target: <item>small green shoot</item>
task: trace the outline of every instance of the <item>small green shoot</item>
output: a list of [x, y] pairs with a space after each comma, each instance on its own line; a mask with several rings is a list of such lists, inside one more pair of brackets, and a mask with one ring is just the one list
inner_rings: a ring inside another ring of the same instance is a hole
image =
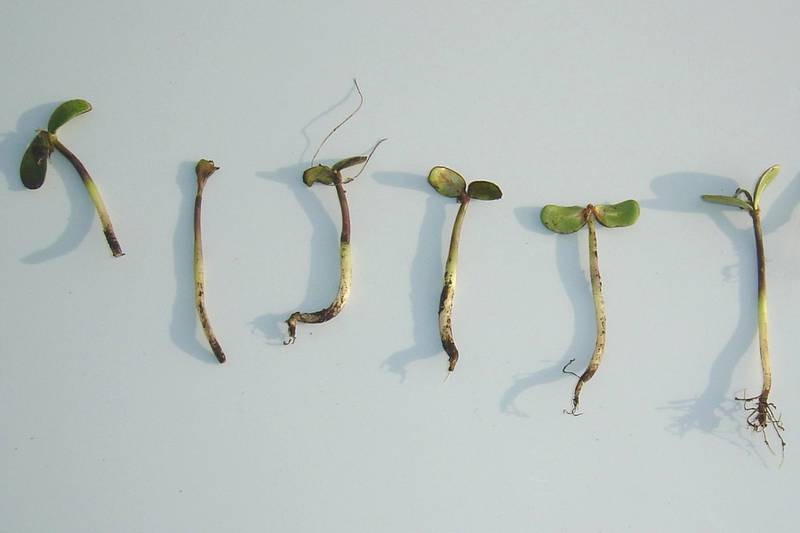
[[[304, 184], [309, 187], [316, 183], [335, 187], [340, 206], [342, 219], [342, 226], [340, 240], [340, 279], [337, 293], [332, 302], [329, 306], [319, 311], [307, 313], [298, 311], [291, 314], [287, 321], [289, 339], [284, 341], [285, 346], [296, 342], [296, 331], [297, 323], [322, 323], [330, 320], [339, 314], [346, 302], [350, 293], [352, 274], [352, 263], [350, 242], [351, 230], [351, 225], [348, 202], [343, 185], [352, 181], [362, 173], [377, 147], [387, 139], [380, 139], [373, 147], [367, 156], [361, 155], [345, 158], [329, 166], [321, 164], [314, 165], [317, 156], [323, 146], [334, 133], [357, 113], [364, 103], [364, 97], [355, 78], [353, 82], [360, 99], [357, 107], [343, 120], [331, 130], [318, 147], [312, 159], [312, 166], [304, 171], [302, 178]], [[362, 165], [356, 174], [351, 177], [344, 177], [341, 171], [358, 165]]]
[[782, 433], [784, 429], [781, 418], [775, 414], [776, 405], [769, 400], [772, 383], [772, 374], [768, 343], [766, 265], [760, 213], [760, 199], [763, 192], [774, 179], [780, 170], [779, 165], [773, 165], [763, 172], [757, 181], [753, 194], [743, 188], [738, 188], [733, 196], [703, 195], [702, 199], [708, 202], [739, 208], [749, 214], [753, 223], [758, 271], [757, 304], [757, 317], [759, 345], [762, 373], [762, 390], [758, 396], [751, 397], [743, 396], [735, 399], [742, 402], [747, 413], [747, 424], [753, 431], [762, 432], [765, 445], [771, 450], [766, 431], [768, 427], [772, 428], [780, 441], [782, 457], [786, 446]]
[[464, 217], [470, 199], [485, 200], [496, 200], [502, 198], [502, 192], [496, 184], [488, 181], [477, 180], [472, 182], [467, 186], [465, 179], [458, 173], [444, 166], [436, 166], [431, 169], [428, 176], [428, 182], [438, 193], [446, 197], [457, 199], [460, 205], [455, 220], [452, 232], [448, 256], [446, 262], [443, 285], [440, 301], [438, 316], [440, 336], [443, 348], [449, 358], [448, 372], [452, 372], [455, 368], [459, 355], [454, 339], [452, 329], [452, 310], [454, 301], [460, 236]]
[[197, 188], [194, 211], [194, 262], [193, 260], [195, 283], [195, 302], [200, 321], [210, 346], [219, 363], [225, 363], [226, 357], [214, 333], [207, 315], [205, 300], [203, 251], [201, 225], [202, 195], [206, 184], [210, 176], [219, 169], [212, 160], [201, 159], [196, 166]]
[[81, 178], [94, 205], [100, 219], [106, 239], [114, 257], [120, 257], [124, 254], [115, 234], [111, 220], [97, 186], [80, 160], [69, 150], [63, 145], [56, 135], [57, 130], [62, 126], [74, 118], [90, 111], [92, 107], [87, 101], [79, 99], [73, 99], [60, 104], [53, 112], [50, 117], [47, 130], [38, 130], [23, 156], [20, 166], [20, 178], [25, 187], [29, 189], [38, 189], [43, 185], [46, 174], [48, 160], [53, 151], [57, 150], [68, 159]]
[[620, 203], [608, 205], [566, 206], [547, 205], [541, 210], [540, 217], [542, 224], [551, 231], [562, 234], [569, 234], [580, 230], [584, 225], [588, 225], [589, 235], [589, 250], [590, 276], [596, 319], [596, 338], [595, 347], [586, 370], [580, 375], [566, 369], [576, 359], [571, 359], [561, 370], [578, 378], [573, 394], [571, 411], [564, 411], [577, 417], [581, 391], [585, 383], [591, 379], [599, 367], [605, 347], [606, 337], [606, 318], [602, 290], [602, 283], [599, 268], [596, 233], [594, 223], [595, 219], [604, 226], [611, 228], [631, 226], [638, 219], [640, 211], [638, 203], [634, 200], [628, 200]]

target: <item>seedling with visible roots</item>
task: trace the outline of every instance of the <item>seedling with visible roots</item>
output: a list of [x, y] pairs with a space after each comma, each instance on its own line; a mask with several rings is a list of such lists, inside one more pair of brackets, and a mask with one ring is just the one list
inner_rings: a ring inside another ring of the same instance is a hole
[[540, 217], [542, 224], [551, 231], [562, 234], [574, 233], [587, 224], [589, 232], [589, 250], [590, 278], [596, 318], [596, 338], [595, 347], [586, 370], [580, 375], [566, 369], [576, 359], [571, 359], [561, 370], [578, 378], [573, 394], [571, 411], [564, 411], [577, 417], [581, 391], [585, 383], [593, 377], [599, 367], [605, 346], [606, 338], [606, 319], [602, 291], [602, 283], [599, 269], [596, 233], [594, 223], [595, 218], [602, 225], [610, 228], [631, 226], [638, 219], [640, 211], [638, 203], [634, 200], [629, 200], [616, 204], [609, 205], [565, 206], [547, 205], [541, 210]]
[[[352, 181], [362, 173], [377, 147], [387, 139], [380, 139], [366, 156], [362, 155], [354, 156], [343, 159], [330, 166], [319, 164], [314, 167], [314, 162], [322, 147], [337, 130], [356, 114], [363, 104], [364, 98], [355, 78], [354, 84], [360, 98], [358, 106], [347, 117], [331, 130], [318, 147], [312, 159], [312, 166], [304, 171], [302, 178], [304, 184], [310, 188], [315, 182], [334, 187], [337, 194], [341, 210], [342, 224], [340, 240], [340, 279], [337, 294], [329, 306], [319, 311], [307, 313], [297, 311], [291, 314], [287, 321], [289, 339], [284, 341], [284, 345], [293, 344], [296, 339], [296, 331], [297, 323], [322, 323], [330, 320], [339, 314], [346, 302], [350, 293], [352, 274], [352, 263], [350, 242], [351, 234], [351, 226], [348, 201], [343, 185]], [[342, 170], [361, 165], [357, 173], [351, 177], [343, 177]]]
[[775, 415], [775, 405], [769, 401], [772, 382], [772, 376], [768, 344], [767, 299], [766, 286], [765, 257], [759, 205], [761, 194], [777, 175], [780, 169], [779, 165], [774, 165], [764, 171], [758, 179], [753, 194], [743, 188], [737, 188], [733, 196], [703, 195], [702, 199], [709, 202], [735, 207], [748, 212], [753, 222], [758, 272], [757, 305], [759, 347], [762, 370], [762, 390], [758, 396], [748, 397], [744, 395], [735, 399], [743, 402], [744, 408], [747, 413], [747, 424], [753, 431], [762, 432], [765, 444], [771, 450], [766, 431], [770, 427], [774, 430], [781, 444], [782, 455], [786, 444], [782, 435], [784, 429], [780, 416]]
[[57, 150], [68, 159], [81, 178], [94, 205], [99, 216], [106, 239], [114, 257], [119, 257], [124, 255], [113, 228], [110, 217], [97, 187], [84, 165], [57, 137], [56, 133], [59, 128], [74, 118], [90, 111], [92, 107], [86, 100], [75, 99], [64, 102], [57, 107], [50, 116], [47, 130], [38, 130], [23, 156], [20, 167], [20, 175], [22, 183], [29, 189], [38, 189], [43, 185], [47, 170], [48, 160], [53, 151]]
[[194, 255], [195, 301], [197, 310], [202, 326], [211, 348], [219, 363], [226, 362], [226, 357], [214, 333], [207, 315], [205, 303], [204, 272], [201, 221], [202, 197], [205, 186], [210, 176], [219, 169], [212, 160], [201, 159], [196, 166], [197, 188], [194, 212]]
[[438, 316], [440, 336], [443, 348], [447, 354], [449, 359], [448, 372], [452, 372], [455, 368], [459, 355], [454, 339], [452, 329], [452, 310], [454, 301], [460, 236], [464, 217], [470, 199], [487, 200], [496, 200], [502, 198], [502, 191], [497, 185], [489, 181], [477, 180], [472, 182], [467, 186], [465, 179], [458, 173], [444, 166], [437, 166], [432, 168], [428, 176], [428, 182], [439, 194], [451, 198], [456, 198], [460, 205], [454, 223], [444, 275], [443, 287], [441, 295]]

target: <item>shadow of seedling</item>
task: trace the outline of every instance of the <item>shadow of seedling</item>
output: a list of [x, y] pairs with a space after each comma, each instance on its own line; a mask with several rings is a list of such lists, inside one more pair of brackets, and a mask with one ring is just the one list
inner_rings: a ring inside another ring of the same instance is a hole
[[[755, 451], [752, 442], [742, 430], [741, 420], [742, 408], [728, 396], [736, 366], [749, 350], [757, 325], [756, 257], [753, 240], [753, 230], [749, 227], [738, 228], [730, 217], [741, 214], [732, 209], [721, 209], [700, 200], [703, 194], [731, 195], [740, 184], [729, 178], [701, 173], [681, 172], [655, 177], [650, 184], [656, 197], [642, 201], [642, 205], [651, 209], [683, 213], [703, 213], [715, 223], [729, 240], [737, 256], [737, 262], [722, 269], [721, 275], [727, 279], [736, 278], [739, 282], [739, 317], [730, 337], [712, 363], [706, 387], [697, 397], [672, 402], [664, 408], [679, 412], [668, 428], [676, 434], [682, 435], [691, 430], [699, 430], [713, 435], [749, 452]], [[787, 222], [800, 197], [800, 176], [797, 177], [768, 209], [763, 224], [764, 233], [769, 234]], [[720, 431], [720, 424], [725, 417], [735, 421], [737, 429], [731, 434]]]
[[[578, 240], [578, 234], [568, 234], [555, 239], [556, 255], [556, 262], [560, 280], [573, 308], [572, 338], [563, 356], [551, 365], [531, 373], [514, 376], [512, 384], [504, 393], [500, 401], [500, 409], [503, 413], [527, 418], [528, 414], [519, 409], [516, 402], [524, 393], [536, 387], [561, 380], [569, 377], [562, 370], [576, 354], [589, 353], [594, 341], [594, 319], [591, 311], [592, 305], [591, 291], [587, 287], [586, 275], [581, 266], [580, 254], [583, 249], [583, 239]], [[535, 232], [548, 235], [552, 235], [540, 222], [541, 207], [525, 207], [515, 209], [515, 214], [521, 225]]]
[[424, 216], [419, 229], [418, 244], [409, 272], [410, 288], [409, 296], [413, 326], [413, 335], [414, 341], [412, 345], [389, 356], [380, 366], [385, 369], [399, 376], [401, 381], [405, 381], [409, 365], [416, 361], [442, 355], [442, 346], [439, 340], [436, 315], [441, 287], [442, 270], [430, 267], [441, 262], [443, 251], [441, 235], [445, 221], [445, 209], [446, 201], [431, 191], [424, 175], [410, 173], [385, 171], [374, 173], [374, 178], [381, 184], [420, 192], [427, 196]]
[[305, 309], [322, 307], [327, 297], [323, 295], [337, 284], [339, 265], [337, 252], [338, 248], [338, 234], [335, 220], [328, 214], [318, 196], [314, 194], [309, 194], [308, 187], [302, 183], [302, 174], [309, 164], [301, 162], [272, 171], [257, 172], [256, 176], [279, 184], [288, 188], [294, 196], [307, 218], [313, 230], [309, 244], [309, 270], [306, 293], [299, 305], [283, 312], [260, 315], [252, 321], [251, 325], [262, 333], [271, 345], [283, 345], [286, 333], [286, 320], [292, 312], [299, 308]]

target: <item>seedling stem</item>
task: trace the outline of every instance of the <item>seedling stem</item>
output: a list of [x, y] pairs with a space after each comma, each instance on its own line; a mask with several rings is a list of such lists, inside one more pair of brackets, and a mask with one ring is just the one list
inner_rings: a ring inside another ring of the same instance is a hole
[[105, 237], [114, 257], [119, 257], [124, 255], [119, 242], [115, 234], [109, 214], [100, 193], [98, 188], [85, 167], [75, 154], [70, 151], [54, 134], [49, 134], [51, 142], [54, 148], [67, 158], [81, 178], [100, 219]]
[[[762, 173], [752, 194], [746, 189], [738, 187], [733, 196], [705, 195], [701, 196], [705, 201], [739, 208], [748, 212], [752, 219], [756, 249], [757, 267], [757, 321], [760, 357], [762, 372], [762, 390], [758, 396], [748, 397], [735, 397], [742, 402], [747, 415], [747, 425], [756, 432], [762, 432], [765, 445], [771, 450], [766, 431], [771, 426], [780, 441], [782, 457], [786, 444], [782, 434], [784, 428], [780, 417], [775, 415], [775, 405], [768, 400], [772, 385], [772, 373], [768, 342], [768, 328], [766, 266], [760, 207], [761, 194], [774, 179], [781, 168], [777, 165], [773, 165]], [[739, 196], [744, 196], [745, 200], [740, 199]]]
[[293, 312], [287, 321], [289, 339], [283, 344], [290, 344], [296, 341], [296, 328], [297, 322], [310, 323], [319, 323], [328, 321], [338, 315], [348, 299], [350, 293], [352, 274], [352, 266], [350, 244], [350, 237], [351, 229], [349, 207], [345, 191], [343, 187], [343, 179], [340, 171], [334, 171], [333, 183], [335, 187], [341, 210], [342, 224], [340, 240], [340, 279], [337, 294], [329, 306], [319, 311], [311, 313]]
[[[352, 181], [362, 173], [377, 148], [385, 139], [380, 139], [366, 156], [362, 155], [350, 157], [339, 161], [330, 166], [320, 164], [315, 166], [313, 164], [321, 149], [332, 135], [358, 112], [364, 103], [364, 97], [355, 78], [354, 84], [359, 96], [359, 102], [356, 108], [331, 130], [322, 141], [312, 157], [312, 166], [303, 173], [303, 181], [309, 188], [316, 182], [335, 187], [341, 211], [342, 223], [340, 241], [340, 271], [338, 292], [330, 305], [322, 310], [311, 313], [297, 312], [292, 313], [286, 321], [289, 338], [283, 342], [287, 345], [296, 342], [296, 330], [298, 322], [307, 323], [321, 323], [330, 320], [339, 314], [346, 302], [350, 294], [352, 275], [352, 263], [350, 242], [351, 226], [349, 207], [345, 191], [343, 185]], [[359, 170], [353, 177], [343, 177], [342, 170], [361, 165]]]
[[199, 161], [196, 167], [197, 185], [194, 213], [194, 266], [195, 288], [195, 302], [200, 321], [211, 348], [219, 363], [225, 363], [226, 357], [212, 329], [207, 313], [205, 303], [204, 274], [201, 222], [202, 198], [204, 188], [208, 179], [218, 168], [213, 161], [203, 159]]
[[455, 219], [451, 237], [448, 255], [445, 267], [443, 286], [440, 300], [439, 315], [439, 326], [442, 345], [448, 356], [449, 361], [448, 372], [452, 372], [455, 368], [459, 355], [454, 339], [452, 329], [452, 314], [457, 276], [457, 270], [460, 236], [464, 218], [470, 199], [468, 195], [462, 194], [459, 198], [460, 205]]

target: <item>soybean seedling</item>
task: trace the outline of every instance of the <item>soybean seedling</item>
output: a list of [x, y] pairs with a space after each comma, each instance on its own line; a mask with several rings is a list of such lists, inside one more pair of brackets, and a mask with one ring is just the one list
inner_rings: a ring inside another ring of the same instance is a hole
[[496, 200], [502, 198], [502, 191], [497, 185], [489, 181], [477, 180], [472, 182], [467, 186], [465, 179], [458, 173], [444, 166], [437, 166], [432, 168], [428, 176], [428, 182], [439, 194], [451, 198], [456, 198], [460, 205], [454, 222], [448, 255], [446, 262], [438, 315], [439, 328], [442, 345], [449, 359], [448, 372], [452, 372], [455, 368], [459, 355], [454, 339], [452, 329], [452, 310], [454, 301], [460, 237], [463, 221], [470, 199], [485, 200]]
[[599, 269], [596, 233], [594, 223], [595, 218], [602, 225], [610, 228], [631, 226], [638, 219], [640, 211], [638, 203], [634, 200], [627, 200], [620, 203], [609, 205], [565, 206], [547, 205], [541, 210], [540, 217], [542, 224], [551, 231], [562, 234], [574, 233], [587, 224], [589, 232], [589, 249], [590, 279], [596, 318], [596, 338], [595, 347], [587, 367], [581, 376], [566, 369], [576, 359], [571, 359], [561, 370], [578, 378], [573, 394], [571, 411], [564, 411], [577, 417], [582, 388], [594, 375], [599, 367], [605, 347], [606, 337], [606, 317], [602, 292], [602, 283]]
[[20, 167], [20, 175], [22, 183], [29, 189], [38, 189], [43, 185], [47, 170], [48, 160], [54, 150], [59, 151], [72, 165], [80, 176], [95, 207], [101, 222], [106, 239], [114, 257], [120, 257], [124, 254], [114, 232], [110, 217], [97, 187], [84, 165], [57, 137], [56, 133], [59, 128], [74, 118], [89, 111], [93, 108], [86, 100], [74, 99], [62, 103], [54, 110], [49, 119], [47, 130], [38, 130], [23, 156]]
[[[302, 178], [304, 184], [310, 188], [315, 182], [334, 187], [336, 191], [341, 211], [342, 223], [340, 241], [340, 279], [337, 293], [332, 302], [329, 306], [319, 311], [307, 313], [298, 311], [291, 314], [287, 320], [289, 338], [284, 341], [284, 345], [293, 344], [296, 339], [296, 331], [297, 323], [321, 323], [326, 322], [338, 315], [344, 306], [350, 294], [352, 273], [352, 263], [350, 242], [351, 234], [351, 225], [348, 201], [343, 185], [352, 181], [362, 173], [377, 148], [385, 139], [380, 139], [373, 147], [367, 156], [361, 155], [349, 157], [338, 161], [330, 166], [319, 164], [314, 167], [314, 162], [322, 147], [337, 130], [356, 114], [363, 104], [364, 98], [355, 78], [354, 84], [360, 99], [358, 106], [347, 117], [331, 130], [318, 147], [312, 159], [312, 166], [304, 171]], [[343, 177], [342, 170], [362, 165], [357, 173], [351, 177]]]
[[202, 197], [205, 186], [210, 176], [219, 169], [212, 160], [201, 159], [196, 166], [197, 188], [194, 212], [194, 262], [193, 260], [195, 283], [195, 301], [197, 310], [201, 323], [210, 346], [219, 363], [225, 363], [226, 357], [214, 333], [207, 315], [205, 303], [204, 273], [201, 222]]
[[744, 396], [735, 398], [742, 402], [747, 413], [747, 424], [753, 431], [762, 432], [766, 446], [771, 449], [767, 436], [766, 429], [771, 426], [779, 438], [783, 451], [786, 444], [782, 436], [783, 426], [780, 417], [775, 417], [775, 405], [769, 401], [772, 379], [768, 342], [767, 302], [766, 285], [765, 257], [759, 205], [761, 194], [777, 175], [780, 169], [779, 165], [773, 165], [763, 172], [757, 181], [753, 194], [743, 188], [737, 188], [733, 196], [703, 195], [702, 199], [709, 202], [735, 207], [748, 212], [753, 222], [758, 273], [757, 304], [757, 317], [759, 345], [762, 373], [762, 389], [760, 395], [751, 397]]

